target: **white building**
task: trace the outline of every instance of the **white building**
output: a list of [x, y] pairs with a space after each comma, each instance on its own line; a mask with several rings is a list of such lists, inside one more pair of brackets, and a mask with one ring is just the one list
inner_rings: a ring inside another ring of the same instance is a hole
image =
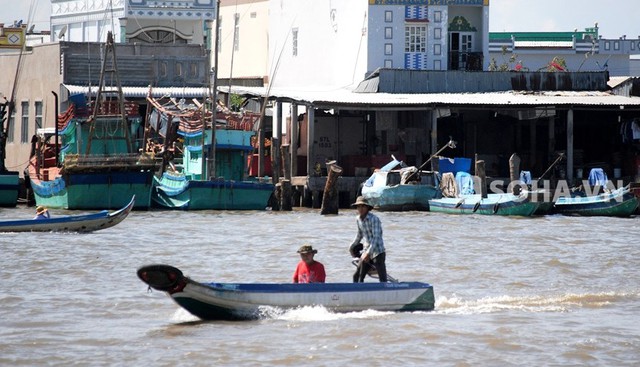
[[269, 0], [221, 0], [218, 30], [219, 35], [218, 42], [218, 73], [219, 85], [228, 85], [231, 78], [232, 84], [260, 86], [268, 82], [270, 60], [269, 59]]
[[207, 29], [205, 25], [205, 20], [213, 20], [215, 16], [216, 0], [187, 0], [165, 1], [143, 0], [51, 0], [52, 6], [51, 23], [52, 41], [61, 40], [76, 42], [104, 42], [108, 31], [112, 31], [117, 42], [158, 43], [185, 43], [204, 44], [207, 36]]
[[628, 76], [634, 73], [630, 56], [640, 54], [640, 38], [632, 39], [622, 36], [616, 39], [604, 39], [598, 33], [599, 29], [597, 26], [587, 28], [583, 31], [563, 32], [492, 32], [489, 36], [489, 54], [496, 67], [509, 70], [520, 69], [534, 71], [547, 69], [554, 58], [561, 60], [566, 64], [562, 68], [567, 71], [608, 71], [611, 76]]
[[407, 69], [432, 70], [481, 70], [488, 65], [488, 37], [489, 5], [487, 0], [361, 0], [339, 1], [297, 0], [270, 1], [269, 54], [271, 78], [275, 86], [294, 86], [336, 88], [355, 85], [376, 69], [381, 67]]

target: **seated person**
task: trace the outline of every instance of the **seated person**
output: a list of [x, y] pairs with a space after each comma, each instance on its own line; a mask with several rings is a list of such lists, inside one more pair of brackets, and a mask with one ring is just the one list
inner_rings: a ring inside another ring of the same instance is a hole
[[35, 220], [48, 219], [50, 218], [50, 214], [45, 206], [37, 206], [36, 211], [36, 215], [33, 219]]
[[324, 266], [319, 262], [314, 260], [314, 255], [318, 252], [309, 245], [302, 245], [297, 252], [300, 254], [301, 260], [298, 264], [293, 276], [293, 283], [324, 283], [326, 278]]

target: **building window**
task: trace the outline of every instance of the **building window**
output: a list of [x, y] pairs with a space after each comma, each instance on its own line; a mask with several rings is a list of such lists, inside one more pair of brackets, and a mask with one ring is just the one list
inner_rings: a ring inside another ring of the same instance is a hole
[[391, 27], [385, 27], [385, 39], [392, 39], [393, 37], [393, 28]]
[[613, 46], [614, 50], [619, 50], [620, 48], [620, 42], [618, 41], [614, 41]]
[[434, 55], [441, 55], [441, 45], [439, 44], [434, 44]]
[[21, 123], [21, 143], [26, 143], [30, 140], [28, 139], [29, 111], [29, 102], [22, 102], [21, 105], [21, 114], [22, 118]]
[[14, 142], [15, 120], [15, 109], [14, 109], [11, 114], [10, 118], [9, 119], [9, 127], [7, 139], [8, 142]]
[[41, 101], [36, 101], [35, 104], [35, 119], [36, 129], [38, 129], [42, 128], [42, 122], [43, 102]]
[[392, 22], [393, 22], [393, 12], [391, 11], [385, 11], [385, 22], [389, 23]]
[[610, 43], [609, 41], [605, 41], [604, 45], [604, 49], [606, 50], [610, 50]]
[[297, 56], [298, 54], [298, 28], [293, 28], [292, 31], [292, 45], [293, 49], [292, 52], [293, 56]]
[[183, 76], [183, 70], [182, 63], [176, 63], [175, 68], [175, 70], [176, 76], [181, 77]]
[[163, 77], [167, 77], [168, 73], [168, 63], [165, 61], [160, 61], [159, 68], [159, 76], [165, 78]]
[[435, 28], [434, 31], [434, 39], [442, 39], [442, 29], [440, 28]]
[[409, 52], [424, 53], [426, 49], [426, 25], [407, 25], [405, 28], [405, 52]]
[[250, 18], [255, 18], [257, 17], [257, 13], [255, 12], [251, 12], [250, 14]]
[[385, 46], [385, 55], [391, 55], [393, 54], [393, 50], [392, 45], [391, 43], [386, 43]]
[[440, 11], [434, 11], [434, 22], [439, 23], [442, 21], [442, 12]]
[[433, 69], [436, 70], [441, 70], [441, 60], [434, 60], [433, 65]]
[[388, 59], [385, 59], [384, 62], [384, 67], [387, 68], [391, 68], [393, 67], [393, 63], [392, 60]]
[[635, 50], [635, 45], [637, 45], [633, 42], [630, 43], [631, 50]]
[[239, 33], [240, 29], [239, 25], [240, 15], [239, 13], [235, 13], [234, 18], [235, 23], [234, 24], [233, 46], [234, 51], [239, 51]]

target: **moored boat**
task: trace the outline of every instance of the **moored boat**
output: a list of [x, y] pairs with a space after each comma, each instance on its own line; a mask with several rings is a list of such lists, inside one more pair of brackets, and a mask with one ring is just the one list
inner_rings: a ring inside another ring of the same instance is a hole
[[19, 190], [19, 176], [18, 172], [7, 171], [1, 172], [0, 170], [0, 207], [15, 207], [17, 203]]
[[[247, 176], [247, 156], [254, 148], [250, 139], [256, 134], [252, 129], [258, 115], [248, 114], [217, 113], [219, 123], [212, 123], [213, 113], [207, 108], [207, 104], [173, 104], [170, 100], [156, 99], [149, 96], [147, 150], [162, 157], [162, 165], [161, 174], [155, 177], [153, 182], [152, 199], [154, 206], [167, 209], [202, 210], [264, 210], [267, 206], [275, 186], [269, 182]], [[215, 144], [210, 143], [214, 140], [211, 135], [215, 135]]]
[[334, 312], [351, 312], [367, 310], [392, 311], [433, 311], [435, 302], [433, 288], [430, 284], [418, 282], [376, 283], [321, 283], [299, 284], [288, 283], [272, 284], [250, 283], [200, 283], [187, 277], [177, 268], [167, 265], [150, 265], [139, 268], [137, 272], [139, 278], [151, 288], [166, 292], [179, 305], [195, 316], [207, 320], [238, 320], [259, 318], [261, 309], [266, 306], [289, 309], [305, 306], [322, 306]]
[[452, 214], [476, 214], [491, 215], [514, 216], [531, 216], [537, 210], [541, 203], [531, 200], [531, 196], [524, 193], [517, 195], [508, 193], [502, 194], [488, 194], [486, 198], [482, 198], [481, 194], [474, 194], [460, 195], [460, 197], [435, 199], [429, 201], [430, 211]]
[[612, 191], [590, 196], [559, 197], [554, 204], [554, 212], [560, 214], [566, 215], [589, 216], [606, 216], [627, 217], [634, 213], [639, 204], [639, 199], [630, 190], [628, 186], [616, 189]]
[[104, 229], [112, 227], [123, 221], [129, 214], [134, 206], [135, 200], [134, 196], [127, 205], [117, 211], [111, 212], [104, 210], [99, 213], [64, 216], [54, 217], [41, 219], [13, 220], [8, 220], [0, 221], [0, 232], [90, 232]]
[[369, 179], [363, 183], [361, 191], [362, 196], [378, 210], [387, 211], [429, 210], [429, 200], [438, 197], [440, 193], [438, 186], [438, 178], [436, 172], [427, 172], [419, 171], [414, 167], [404, 167], [397, 169], [398, 166], [403, 166], [403, 163], [393, 157], [392, 161], [386, 165], [375, 171]]
[[[150, 207], [151, 188], [154, 174], [158, 165], [152, 155], [140, 153], [132, 134], [143, 127], [137, 104], [125, 102], [118, 77], [113, 36], [109, 31], [104, 54], [103, 67], [94, 103], [87, 104], [84, 95], [79, 95], [64, 113], [57, 116], [56, 128], [39, 129], [28, 168], [30, 186], [33, 191], [37, 205], [66, 209], [116, 209], [126, 205], [132, 196], [136, 196], [135, 209], [146, 209]], [[105, 76], [108, 72], [116, 82], [116, 88], [105, 88]], [[112, 60], [112, 65], [108, 65], [108, 60]]]

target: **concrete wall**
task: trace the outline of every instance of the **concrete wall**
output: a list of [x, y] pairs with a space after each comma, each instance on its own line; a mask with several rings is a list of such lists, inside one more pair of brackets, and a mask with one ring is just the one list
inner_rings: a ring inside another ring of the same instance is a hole
[[[367, 69], [367, 50], [366, 27], [366, 18], [368, 14], [368, 1], [353, 1], [280, 0], [270, 2], [269, 51], [269, 74], [274, 86], [300, 86], [308, 89], [317, 88], [336, 88], [356, 84], [363, 79]], [[292, 29], [297, 29], [298, 33], [297, 55], [293, 56], [293, 44]], [[274, 74], [275, 65], [279, 63], [278, 69]]]
[[[218, 56], [218, 78], [222, 79], [235, 78], [268, 78], [269, 73], [268, 68], [270, 63], [269, 54], [269, 0], [262, 0], [248, 1], [225, 0], [221, 1], [220, 22], [221, 29]], [[234, 38], [234, 15], [239, 14], [238, 30], [237, 34], [239, 50], [234, 50], [233, 46]], [[233, 72], [231, 61], [233, 56]]]
[[[53, 91], [60, 95], [60, 48], [57, 42], [35, 46], [23, 55], [23, 62], [18, 82], [18, 87], [15, 99], [16, 108], [14, 122], [10, 128], [13, 132], [13, 140], [7, 143], [7, 150], [6, 165], [9, 170], [18, 170], [23, 177], [23, 170], [27, 165], [31, 146], [30, 141], [36, 130], [36, 102], [42, 102], [42, 127], [54, 127], [55, 116]], [[0, 92], [10, 99], [18, 57], [18, 52], [0, 54], [0, 70], [5, 70], [0, 75]], [[23, 118], [22, 109], [22, 103], [28, 103], [28, 133], [25, 138], [27, 142], [22, 144], [21, 130]]]

